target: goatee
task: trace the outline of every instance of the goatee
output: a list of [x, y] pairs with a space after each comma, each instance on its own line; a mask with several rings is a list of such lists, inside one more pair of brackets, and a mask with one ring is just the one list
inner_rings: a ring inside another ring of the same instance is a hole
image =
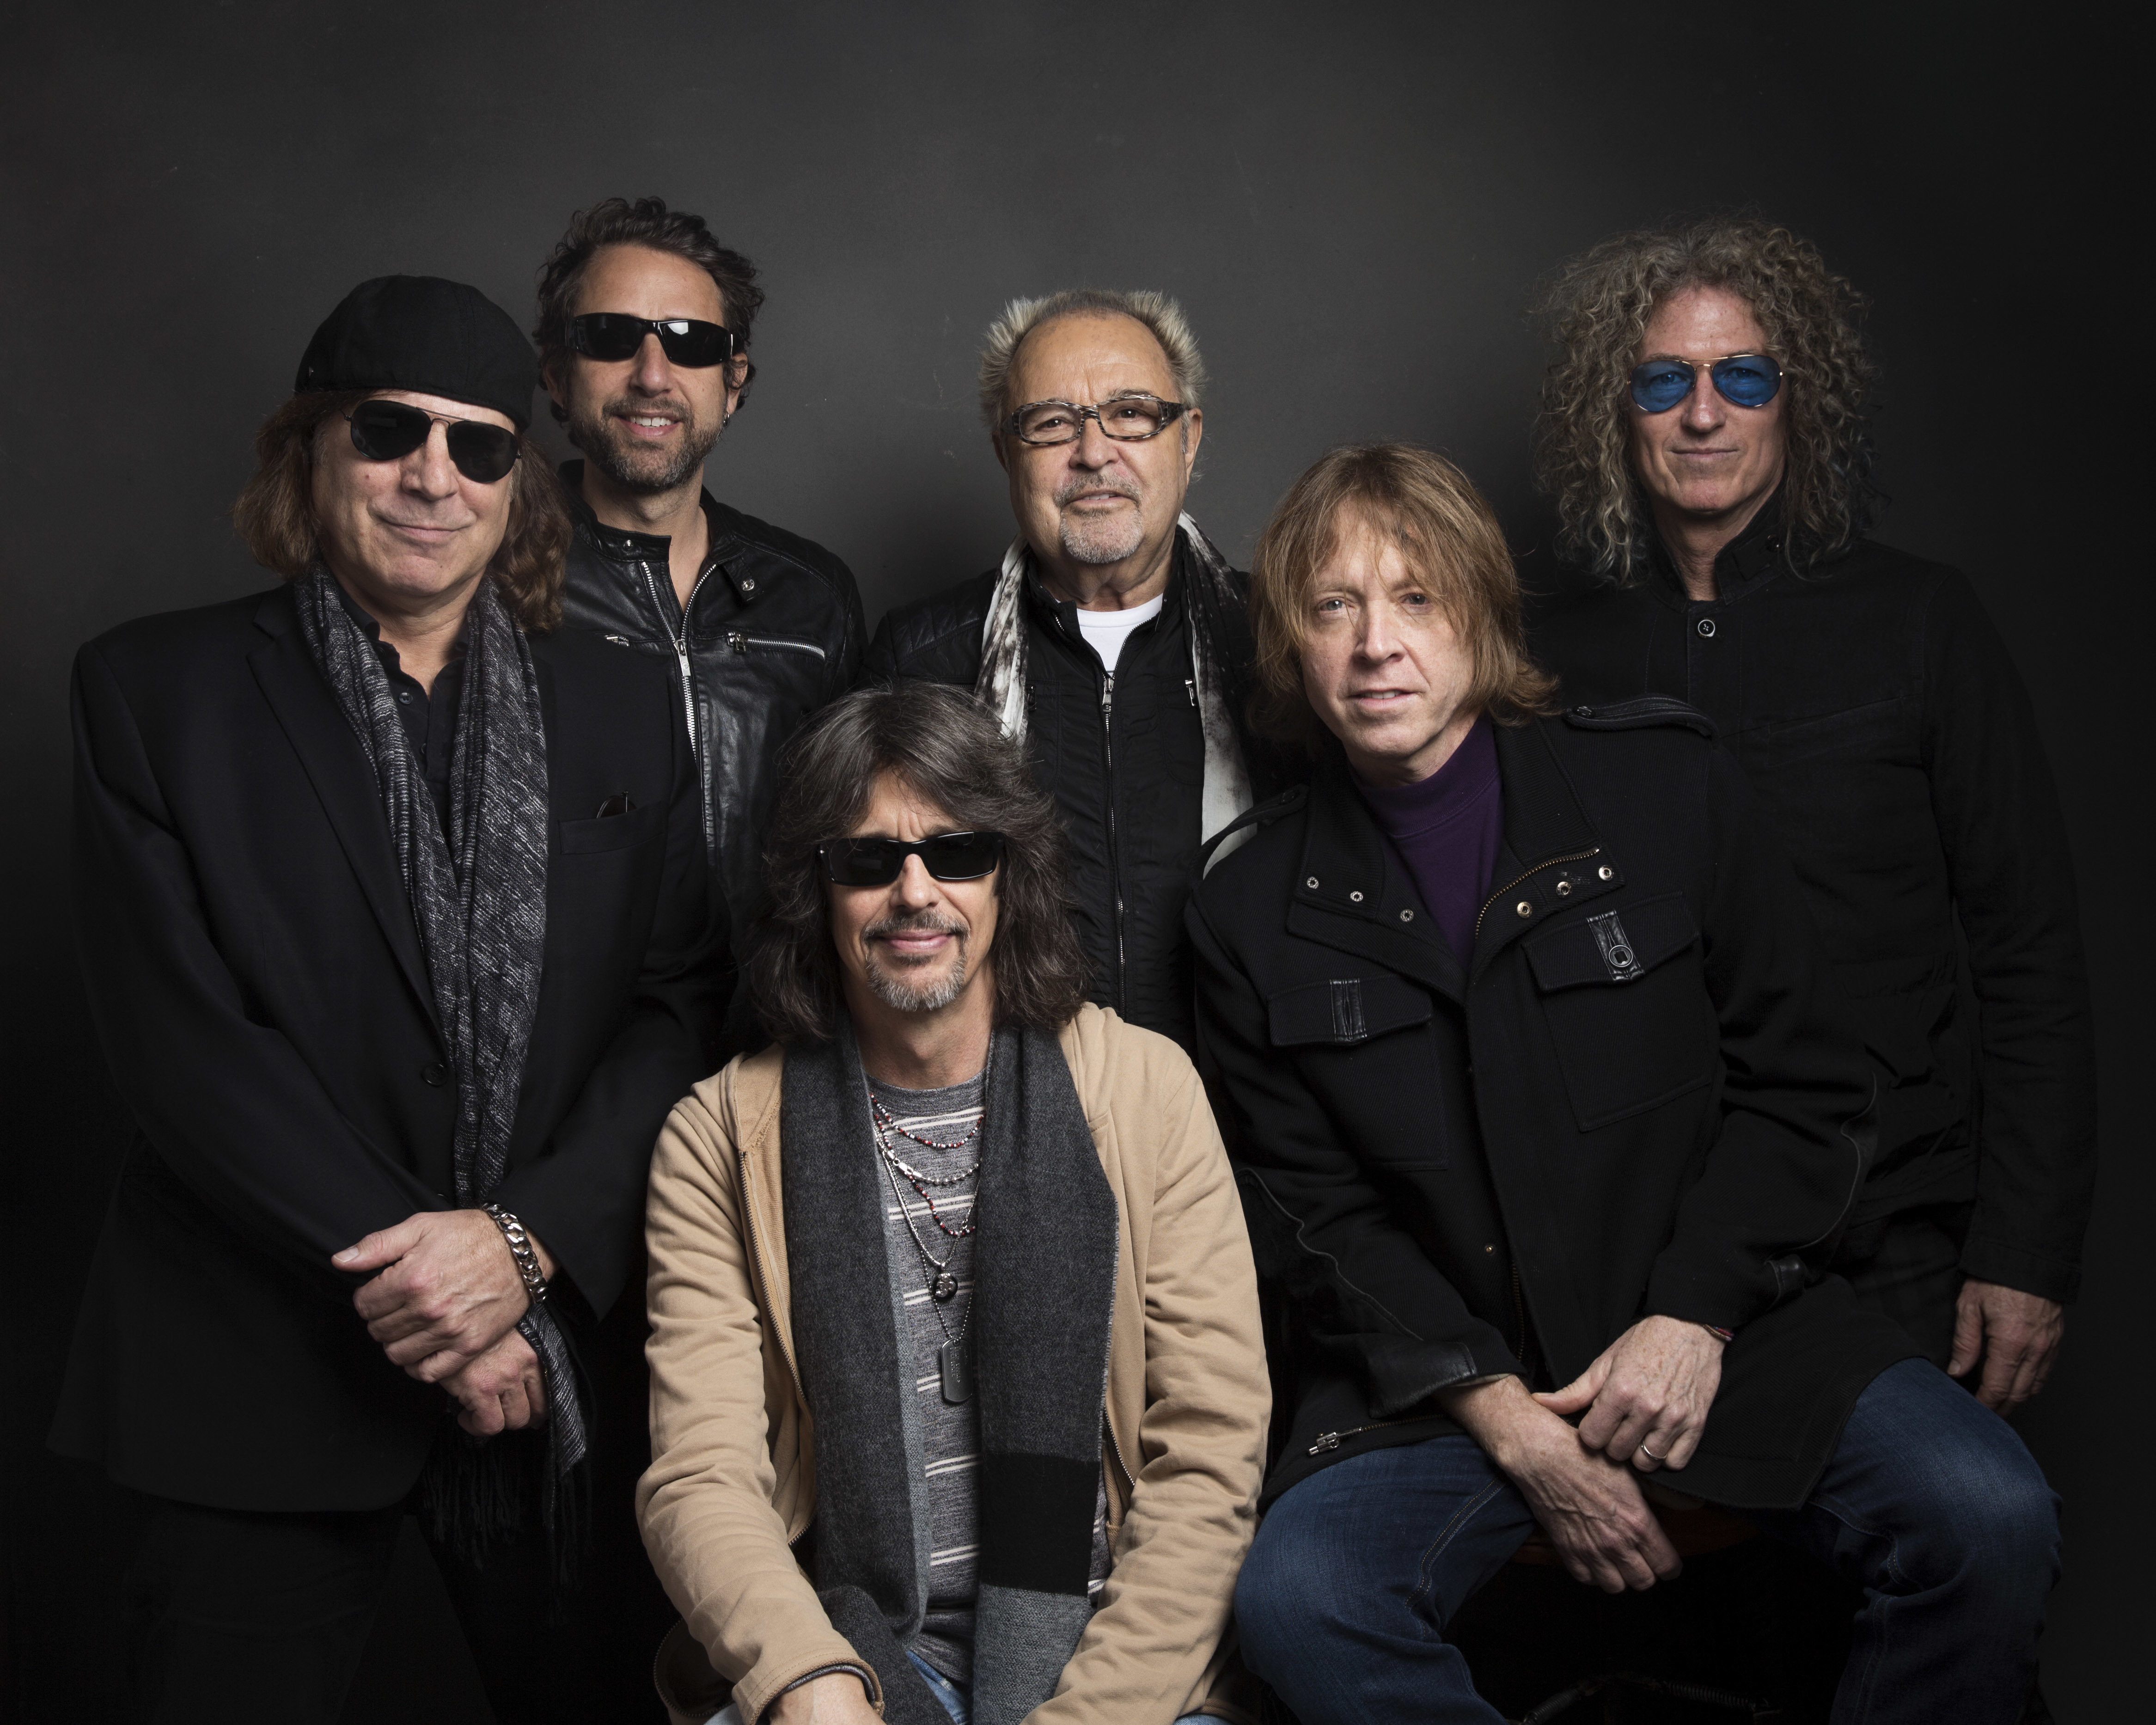
[[616, 419], [616, 414], [662, 411], [648, 404], [622, 398], [605, 403], [599, 412], [572, 411], [567, 427], [572, 441], [613, 484], [627, 491], [656, 494], [675, 490], [691, 480], [700, 471], [718, 436], [720, 427], [703, 429], [685, 409], [669, 408], [663, 411], [680, 417], [680, 439], [670, 449], [655, 449], [636, 443]]

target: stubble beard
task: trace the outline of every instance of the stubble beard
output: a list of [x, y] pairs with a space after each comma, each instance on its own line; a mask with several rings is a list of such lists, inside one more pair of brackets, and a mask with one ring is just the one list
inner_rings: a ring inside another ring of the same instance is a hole
[[[969, 977], [965, 932], [954, 924], [931, 917], [886, 919], [867, 930], [865, 981], [876, 1000], [895, 1010], [910, 1013], [934, 1012], [950, 1006], [963, 991]], [[925, 960], [893, 966], [875, 943], [876, 937], [901, 930], [932, 929], [954, 936], [955, 957], [940, 980], [914, 981], [932, 961]]]
[[[1139, 496], [1133, 491], [1121, 490], [1134, 506], [1128, 511], [1074, 515], [1062, 506], [1068, 500], [1059, 498], [1059, 536], [1065, 554], [1076, 562], [1094, 567], [1122, 562], [1137, 552], [1144, 538], [1144, 525]], [[1073, 491], [1101, 489], [1098, 480], [1088, 480]]]
[[660, 494], [679, 489], [699, 474], [717, 439], [720, 428], [704, 429], [683, 408], [680, 444], [670, 452], [639, 445], [613, 419], [614, 413], [652, 411], [650, 405], [621, 398], [604, 403], [597, 413], [586, 409], [572, 411], [567, 429], [572, 443], [619, 487], [635, 493]]

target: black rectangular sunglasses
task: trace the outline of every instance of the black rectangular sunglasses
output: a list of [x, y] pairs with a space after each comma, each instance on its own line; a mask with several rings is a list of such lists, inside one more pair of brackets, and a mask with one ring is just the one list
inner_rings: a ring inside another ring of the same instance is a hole
[[908, 855], [919, 855], [930, 876], [942, 881], [976, 880], [993, 872], [1002, 858], [1006, 839], [1002, 833], [968, 831], [939, 834], [914, 842], [884, 837], [845, 838], [819, 845], [816, 850], [829, 879], [834, 884], [853, 886], [884, 886], [896, 881]]
[[362, 402], [347, 415], [353, 445], [367, 460], [398, 461], [424, 444], [435, 422], [445, 424], [448, 453], [460, 474], [478, 483], [494, 484], [507, 475], [519, 458], [519, 441], [512, 430], [484, 422], [434, 415], [408, 403], [378, 398]]
[[739, 346], [734, 332], [718, 324], [689, 318], [646, 319], [625, 314], [593, 313], [572, 316], [568, 327], [571, 347], [603, 362], [629, 359], [638, 352], [647, 333], [655, 333], [670, 362], [698, 369], [723, 363], [735, 356]]

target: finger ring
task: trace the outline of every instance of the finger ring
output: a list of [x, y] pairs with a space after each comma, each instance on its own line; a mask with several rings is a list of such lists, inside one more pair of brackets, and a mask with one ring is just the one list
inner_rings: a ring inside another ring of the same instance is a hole
[[1658, 1463], [1666, 1461], [1666, 1456], [1656, 1454], [1648, 1448], [1644, 1442], [1638, 1446], [1638, 1453], [1644, 1455]]

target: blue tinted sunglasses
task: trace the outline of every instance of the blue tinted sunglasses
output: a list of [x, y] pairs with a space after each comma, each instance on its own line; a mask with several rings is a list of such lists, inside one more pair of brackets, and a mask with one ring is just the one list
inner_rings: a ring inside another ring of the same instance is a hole
[[[1763, 407], [1777, 395], [1782, 379], [1781, 369], [1774, 359], [1758, 352], [1726, 356], [1705, 367], [1716, 390], [1731, 403], [1747, 408]], [[1633, 370], [1630, 386], [1632, 400], [1644, 411], [1657, 414], [1676, 406], [1691, 394], [1700, 367], [1680, 358], [1650, 359]]]

